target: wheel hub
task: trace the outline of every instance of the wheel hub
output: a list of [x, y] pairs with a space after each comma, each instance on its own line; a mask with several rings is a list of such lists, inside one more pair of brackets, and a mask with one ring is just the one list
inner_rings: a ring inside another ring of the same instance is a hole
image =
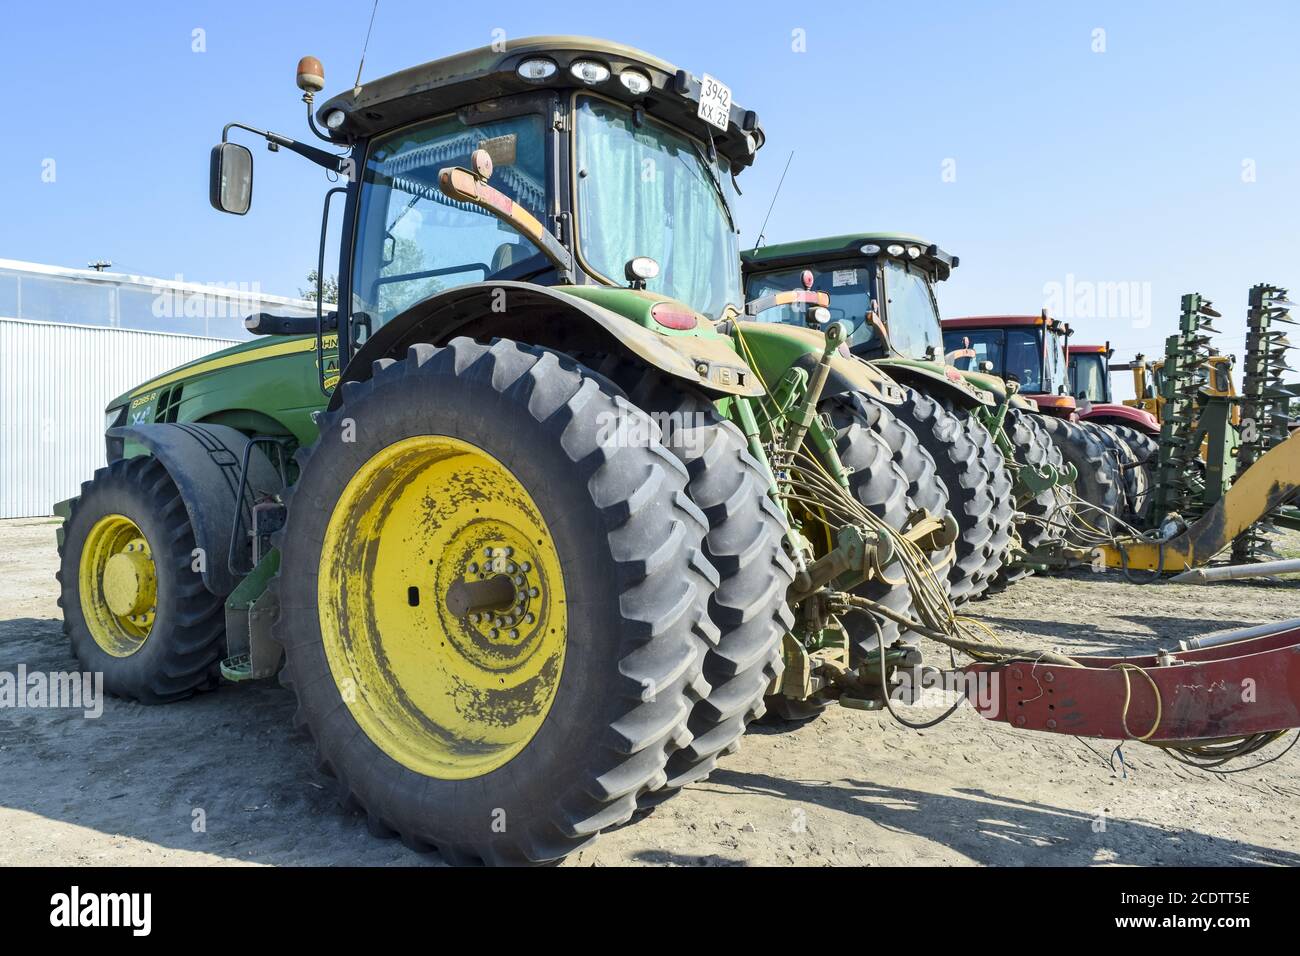
[[153, 627], [157, 602], [157, 570], [148, 541], [133, 520], [121, 514], [109, 514], [98, 519], [87, 534], [81, 553], [78, 575], [82, 614], [91, 636], [104, 651], [115, 657], [128, 657], [143, 646]]
[[322, 547], [317, 604], [326, 658], [349, 710], [366, 735], [392, 758], [412, 770], [440, 779], [467, 779], [493, 771], [521, 751], [541, 727], [555, 697], [563, 667], [568, 612], [559, 555], [547, 523], [516, 474], [479, 447], [448, 436], [416, 436], [381, 449], [352, 476], [332, 512]]
[[139, 616], [156, 604], [156, 575], [153, 563], [146, 550], [146, 546], [141, 538], [128, 544], [125, 551], [111, 555], [106, 562], [103, 578], [103, 593], [110, 610], [120, 618]]
[[531, 639], [538, 625], [538, 617], [534, 609], [546, 603], [542, 591], [543, 580], [537, 570], [535, 561], [517, 555], [511, 546], [498, 545], [484, 549], [484, 563], [471, 562], [467, 570], [467, 580], [505, 582], [509, 589], [508, 598], [493, 605], [472, 609], [465, 615], [466, 621], [485, 641], [498, 644], [519, 645]]

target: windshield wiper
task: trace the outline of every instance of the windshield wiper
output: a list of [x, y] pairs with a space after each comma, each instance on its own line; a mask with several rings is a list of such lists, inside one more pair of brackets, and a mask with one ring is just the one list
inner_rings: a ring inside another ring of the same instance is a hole
[[722, 185], [705, 153], [694, 139], [689, 140], [697, 155], [720, 201], [732, 232], [737, 232], [736, 224]]

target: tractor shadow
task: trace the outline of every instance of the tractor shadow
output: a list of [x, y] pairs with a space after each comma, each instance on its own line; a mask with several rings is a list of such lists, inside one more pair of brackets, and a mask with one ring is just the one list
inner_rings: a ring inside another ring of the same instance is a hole
[[1065, 650], [1076, 649], [1079, 653], [1106, 656], [1121, 656], [1151, 653], [1160, 648], [1173, 648], [1177, 641], [1216, 632], [1254, 626], [1258, 621], [1218, 620], [1161, 615], [1157, 620], [1150, 615], [1134, 614], [1113, 615], [1114, 627], [1079, 621], [1051, 621], [995, 614], [979, 613], [977, 608], [977, 618], [1005, 635], [1018, 632], [1046, 639]]
[[[1088, 813], [1000, 795], [968, 787], [946, 795], [855, 780], [799, 781], [762, 774], [720, 769], [704, 785], [778, 797], [797, 803], [818, 806], [870, 821], [892, 834], [912, 835], [952, 849], [980, 865], [1009, 866], [1168, 865], [1300, 865], [1300, 854], [1173, 827], [1167, 829], [1144, 822], [1111, 817], [1105, 821], [1105, 832], [1094, 832], [1097, 818]], [[899, 865], [932, 861], [899, 859], [887, 861]]]
[[[0, 863], [63, 864], [95, 863], [138, 864], [245, 862], [284, 865], [439, 865], [437, 853], [417, 854], [394, 839], [378, 839], [369, 833], [363, 816], [340, 809], [329, 778], [314, 770], [311, 742], [292, 731], [293, 695], [273, 681], [222, 685], [218, 690], [172, 704], [148, 707], [105, 697], [99, 717], [71, 708], [0, 708]], [[78, 671], [58, 620], [23, 618], [0, 621], [0, 674], [17, 675], [20, 663], [28, 674]]]

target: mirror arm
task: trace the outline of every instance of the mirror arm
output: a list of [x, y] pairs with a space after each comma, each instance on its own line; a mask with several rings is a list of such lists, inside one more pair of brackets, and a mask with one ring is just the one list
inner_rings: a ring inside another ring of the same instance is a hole
[[346, 171], [349, 157], [337, 155], [297, 141], [277, 133], [258, 129], [241, 123], [233, 122], [223, 126], [222, 143], [228, 142], [229, 131], [233, 128], [241, 129], [263, 137], [276, 148], [283, 147], [300, 155], [312, 162], [332, 172], [341, 173]]
[[556, 267], [563, 281], [572, 283], [575, 277], [573, 259], [567, 248], [558, 240], [527, 210], [468, 170], [460, 167], [446, 167], [439, 171], [439, 189], [448, 198], [477, 205], [512, 226], [538, 247]]

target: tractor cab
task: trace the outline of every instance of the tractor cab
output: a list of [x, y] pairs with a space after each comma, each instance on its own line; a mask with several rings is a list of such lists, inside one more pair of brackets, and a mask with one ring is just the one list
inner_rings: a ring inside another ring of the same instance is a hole
[[[747, 309], [758, 321], [814, 326], [830, 321], [846, 322], [850, 330], [848, 345], [853, 354], [866, 359], [897, 358], [942, 362], [944, 350], [934, 284], [947, 279], [960, 260], [935, 246], [913, 236], [890, 233], [866, 233], [766, 246], [743, 252]], [[816, 311], [816, 303], [801, 301], [799, 296], [781, 296], [803, 288], [826, 297], [825, 316]]]
[[1071, 393], [1066, 348], [1071, 329], [1068, 325], [1044, 313], [1034, 316], [987, 316], [947, 319], [942, 322], [944, 348], [956, 366], [963, 371], [985, 371], [1018, 385], [1020, 394], [1034, 401], [1042, 412], [1068, 417], [1075, 413], [1076, 403]]
[[1152, 370], [1153, 375], [1147, 376], [1148, 367], [1138, 356], [1138, 365], [1132, 366], [1135, 370], [1135, 389], [1141, 401], [1130, 400], [1123, 403], [1114, 402], [1110, 374], [1112, 369], [1121, 370], [1131, 366], [1110, 364], [1113, 350], [1108, 342], [1104, 345], [1068, 345], [1070, 394], [1078, 401], [1078, 414], [1081, 419], [1103, 425], [1126, 426], [1153, 437], [1159, 434], [1159, 420], [1145, 407], [1147, 400], [1155, 402], [1158, 370]]
[[[702, 318], [716, 320], [742, 306], [733, 178], [752, 162], [765, 137], [755, 115], [734, 104], [728, 87], [621, 44], [581, 37], [537, 37], [463, 53], [361, 84], [313, 109], [324, 80], [319, 63], [306, 57], [298, 68], [312, 130], [328, 143], [325, 150], [240, 124], [230, 124], [212, 155], [212, 205], [224, 212], [245, 214], [252, 194], [252, 155], [228, 137], [233, 128], [264, 136], [271, 149], [290, 149], [341, 177], [324, 201], [326, 222], [337, 206], [342, 215], [338, 313], [307, 324], [268, 319], [249, 326], [254, 332], [341, 332], [342, 365], [396, 318], [444, 292], [486, 283], [517, 282], [568, 289], [584, 300], [635, 318], [653, 332], [687, 332]], [[648, 309], [661, 299], [681, 304], [661, 309], [667, 326], [657, 325]], [[617, 289], [634, 290], [637, 296], [608, 296]], [[326, 266], [322, 223], [321, 275]]]
[[1085, 400], [1092, 404], [1107, 404], [1112, 402], [1112, 396], [1108, 362], [1113, 350], [1108, 345], [1068, 345], [1070, 394], [1079, 400]]

